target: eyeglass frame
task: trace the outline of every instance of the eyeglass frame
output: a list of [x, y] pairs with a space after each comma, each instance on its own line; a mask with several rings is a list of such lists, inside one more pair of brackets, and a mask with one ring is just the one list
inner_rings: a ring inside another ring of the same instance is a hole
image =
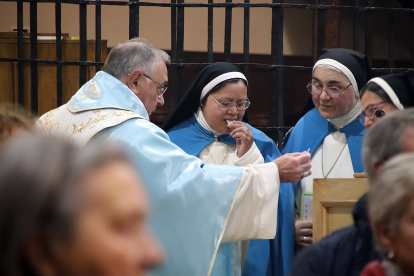
[[141, 73], [144, 74], [142, 75], [154, 82], [160, 87], [156, 88], [159, 89], [160, 89], [161, 93], [158, 92], [158, 90], [157, 90], [157, 94], [158, 98], [161, 98], [166, 91], [167, 91], [168, 87], [161, 84], [154, 80], [146, 74], [145, 73]]
[[[321, 91], [325, 91], [325, 92], [329, 97], [334, 98], [339, 98], [344, 91], [349, 88], [352, 84], [353, 83], [349, 83], [344, 89], [340, 90], [339, 88], [335, 87], [327, 87], [323, 88], [323, 86], [319, 93], [312, 93], [312, 86], [316, 86], [311, 81], [306, 87], [310, 94], [314, 95], [319, 95], [323, 92]], [[336, 93], [333, 93], [333, 94], [327, 91], [326, 89], [336, 89], [340, 92]]]
[[216, 103], [221, 110], [229, 110], [233, 108], [235, 105], [237, 110], [245, 110], [249, 107], [251, 103], [249, 99], [247, 99], [246, 101], [242, 101], [248, 106], [244, 108], [240, 108], [236, 105], [243, 102], [235, 102], [237, 103], [230, 102], [226, 102], [230, 104], [231, 105], [227, 108], [223, 108], [219, 105], [224, 104], [224, 102], [220, 102], [215, 99], [211, 94], [207, 95], [212, 98]]
[[[367, 106], [364, 111], [362, 111], [360, 115], [358, 117], [361, 121], [365, 120], [366, 116], [369, 120], [371, 120], [376, 116], [374, 111], [374, 107], [384, 103], [387, 103], [387, 101], [381, 101], [383, 102], [374, 103]], [[372, 114], [369, 116], [368, 117], [367, 112], [368, 108]]]

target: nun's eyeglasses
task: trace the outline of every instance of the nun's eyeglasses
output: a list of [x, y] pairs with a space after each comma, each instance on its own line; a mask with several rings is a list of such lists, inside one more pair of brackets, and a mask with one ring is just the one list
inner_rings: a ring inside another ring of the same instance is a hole
[[337, 98], [341, 96], [341, 93], [345, 91], [348, 87], [352, 85], [351, 83], [344, 88], [345, 89], [340, 89], [337, 87], [330, 87], [322, 88], [324, 87], [318, 84], [314, 84], [311, 82], [306, 86], [309, 92], [313, 95], [319, 95], [323, 92], [321, 91], [325, 91], [329, 97], [333, 98]]
[[365, 111], [361, 111], [363, 112], [358, 117], [362, 124], [364, 123], [366, 117], [370, 120], [372, 120], [374, 117], [375, 116], [378, 118], [384, 117], [385, 113], [383, 110], [379, 109], [373, 109], [377, 106], [381, 104], [386, 103], [386, 101], [382, 101], [377, 103], [371, 104], [366, 107]]
[[210, 95], [209, 95], [216, 103], [220, 109], [224, 110], [228, 110], [234, 108], [232, 107], [236, 106], [237, 110], [246, 110], [250, 105], [250, 101], [248, 100], [234, 103], [232, 102], [218, 102], [215, 98]]
[[143, 74], [144, 76], [150, 80], [156, 83], [159, 87], [157, 87], [157, 94], [158, 98], [161, 98], [166, 91], [167, 91], [168, 87], [161, 84], [154, 80], [150, 77], [144, 73]]

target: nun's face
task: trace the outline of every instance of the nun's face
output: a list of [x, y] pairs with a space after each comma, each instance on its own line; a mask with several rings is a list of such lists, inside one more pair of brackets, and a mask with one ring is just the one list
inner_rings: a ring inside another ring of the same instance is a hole
[[336, 87], [341, 90], [345, 89], [340, 95], [339, 97], [335, 98], [330, 97], [324, 89], [319, 95], [312, 94], [312, 99], [315, 106], [318, 110], [323, 118], [328, 119], [333, 119], [341, 117], [347, 114], [355, 107], [357, 100], [355, 96], [354, 89], [352, 85], [348, 86], [350, 83], [349, 79], [342, 73], [338, 71], [324, 67], [316, 67], [313, 74], [312, 82], [314, 85], [318, 85], [324, 88], [331, 87]]
[[392, 104], [386, 102], [377, 94], [369, 90], [366, 90], [361, 99], [362, 109], [362, 110], [365, 114], [364, 125], [366, 128], [370, 127], [373, 123], [379, 119], [375, 114], [376, 110], [381, 110], [386, 114], [391, 113], [398, 110], [398, 108]]
[[202, 108], [204, 117], [208, 125], [217, 132], [224, 134], [229, 134], [233, 130], [227, 127], [227, 120], [236, 120], [241, 121], [245, 113], [245, 110], [238, 110], [235, 105], [230, 109], [221, 109], [214, 99], [218, 102], [229, 102], [234, 104], [238, 102], [242, 102], [247, 100], [247, 88], [243, 81], [240, 81], [236, 83], [230, 83], [221, 89], [211, 95], [212, 97], [209, 96], [205, 104]]

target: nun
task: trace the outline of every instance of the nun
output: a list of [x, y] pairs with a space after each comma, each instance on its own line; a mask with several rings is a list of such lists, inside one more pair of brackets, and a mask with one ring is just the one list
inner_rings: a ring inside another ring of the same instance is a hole
[[362, 112], [359, 118], [366, 128], [370, 127], [377, 120], [385, 115], [397, 110], [403, 110], [406, 108], [414, 106], [414, 72], [412, 71], [405, 73], [391, 74], [373, 78], [361, 89], [360, 93], [362, 108]]
[[372, 76], [371, 69], [366, 57], [361, 53], [346, 49], [337, 48], [335, 49], [324, 49], [321, 55], [312, 70], [312, 78], [306, 88], [311, 95], [315, 108], [305, 114], [285, 137], [283, 153], [298, 151], [309, 150], [311, 154], [312, 172], [311, 176], [303, 179], [297, 183], [292, 183], [295, 187], [296, 203], [297, 208], [295, 226], [295, 241], [299, 248], [312, 244], [313, 225], [312, 220], [312, 209], [305, 206], [312, 206], [313, 178], [353, 178], [353, 174], [364, 171], [361, 159], [361, 149], [365, 129], [358, 118], [362, 110], [359, 94], [359, 89], [363, 87]]
[[[246, 110], [251, 105], [247, 95], [248, 81], [235, 65], [229, 63], [219, 62], [210, 64], [201, 71], [163, 127], [168, 134], [171, 140], [189, 154], [196, 156], [207, 163], [211, 163], [238, 166], [246, 166], [252, 164], [268, 163], [281, 155], [273, 140], [257, 129], [248, 124]], [[244, 236], [245, 239], [256, 239], [249, 242], [228, 242], [222, 240], [216, 256], [211, 275], [241, 275], [242, 268], [244, 268], [244, 275], [266, 275], [271, 258], [270, 253], [272, 246], [279, 256], [283, 256], [282, 247], [276, 247], [275, 241], [285, 238], [277, 235], [275, 239], [265, 239], [261, 234], [254, 236]], [[284, 196], [294, 192], [287, 190], [291, 187], [280, 185], [279, 197], [272, 200], [278, 200], [278, 215], [273, 212], [267, 214], [267, 220], [279, 217], [283, 218], [293, 213], [293, 201], [289, 203], [289, 198]], [[244, 201], [251, 201], [245, 206], [255, 206], [254, 198], [245, 197]], [[283, 219], [277, 219], [277, 234], [284, 223]], [[285, 231], [290, 234], [293, 243], [293, 223], [290, 231]], [[283, 259], [274, 258], [275, 266], [283, 266], [275, 263]], [[264, 257], [256, 258], [260, 251]], [[246, 216], [250, 213], [246, 209]]]

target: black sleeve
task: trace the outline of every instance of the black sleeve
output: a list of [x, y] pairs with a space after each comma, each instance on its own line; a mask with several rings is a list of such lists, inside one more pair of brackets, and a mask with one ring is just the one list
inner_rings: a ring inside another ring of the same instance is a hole
[[346, 276], [352, 267], [352, 261], [355, 244], [356, 232], [354, 225], [338, 230], [327, 236], [318, 242], [304, 249], [297, 254], [293, 260], [289, 273], [289, 276]]

